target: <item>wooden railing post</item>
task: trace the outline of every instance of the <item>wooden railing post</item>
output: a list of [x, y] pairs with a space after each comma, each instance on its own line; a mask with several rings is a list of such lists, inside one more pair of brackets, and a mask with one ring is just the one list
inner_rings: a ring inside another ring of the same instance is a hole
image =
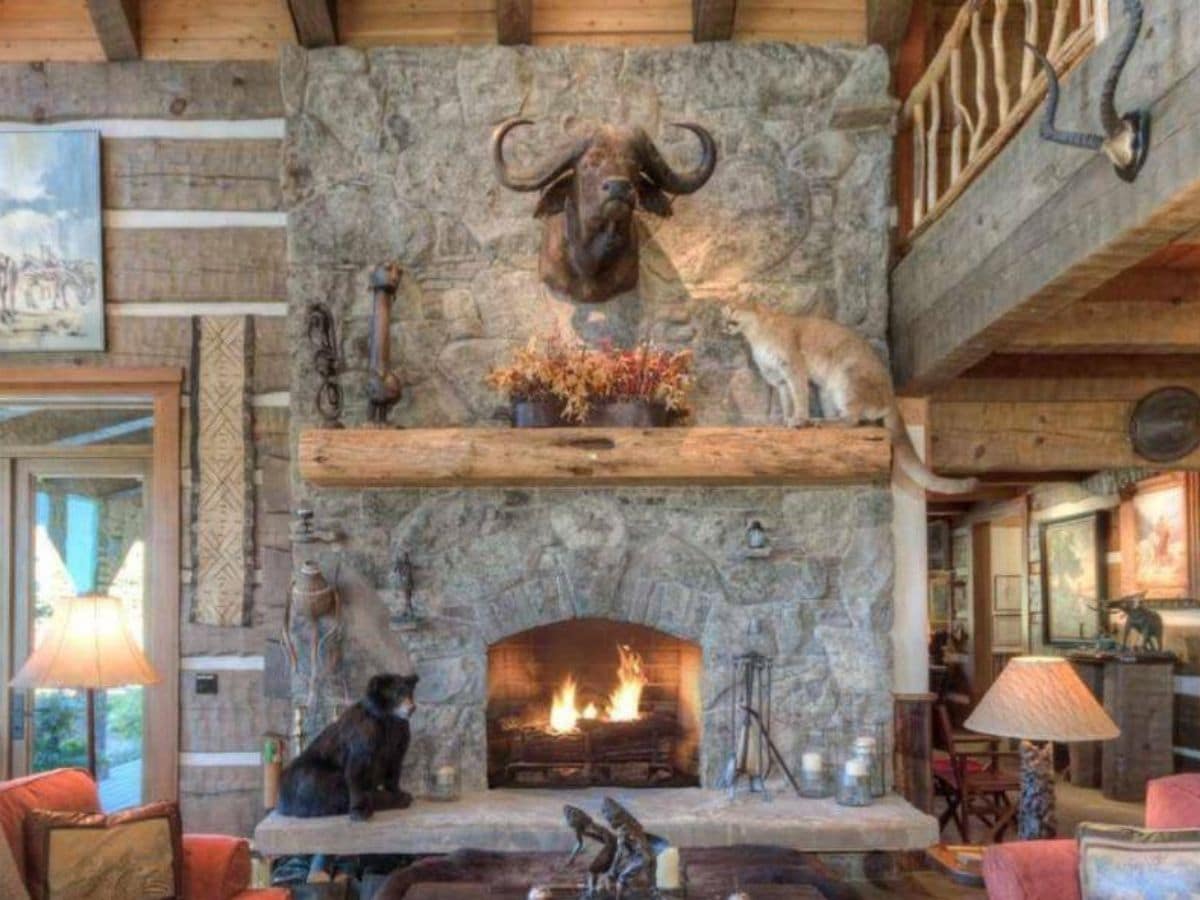
[[[934, 57], [908, 95], [902, 111], [902, 126], [912, 130], [912, 221], [904, 243], [944, 212], [1023, 124], [1046, 94], [1046, 80], [1031, 49], [1020, 48], [1020, 74], [1015, 83], [1008, 80], [1007, 61], [1016, 58], [1015, 36], [1005, 33], [1010, 0], [964, 0]], [[1107, 28], [1107, 0], [1079, 0], [1079, 25], [1072, 25], [1075, 0], [1055, 0], [1048, 29], [1041, 28], [1041, 0], [1021, 0], [1024, 13], [1020, 39], [1032, 46], [1042, 48], [1060, 75], [1084, 58]], [[941, 143], [943, 91], [949, 107], [949, 133], [945, 147]], [[990, 46], [983, 35], [985, 7], [992, 8]], [[964, 57], [968, 32], [972, 50], [970, 68]], [[994, 118], [990, 105], [993, 91], [997, 107]]]

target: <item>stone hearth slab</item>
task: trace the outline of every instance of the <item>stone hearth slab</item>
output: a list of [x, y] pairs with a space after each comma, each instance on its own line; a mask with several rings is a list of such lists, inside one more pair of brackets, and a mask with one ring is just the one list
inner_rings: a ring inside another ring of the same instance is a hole
[[293, 854], [440, 853], [466, 848], [506, 852], [527, 851], [569, 852], [575, 840], [563, 822], [563, 804], [577, 805], [597, 817], [602, 797], [612, 795], [632, 810], [648, 829], [683, 847], [726, 846], [740, 844], [778, 845], [808, 852], [846, 852], [922, 850], [939, 840], [936, 821], [893, 794], [866, 808], [841, 807], [832, 800], [808, 800], [777, 790], [768, 804], [758, 795], [742, 795], [731, 801], [726, 792], [698, 789], [594, 790], [495, 790], [466, 794], [457, 802], [416, 801], [409, 810], [381, 812], [367, 822], [352, 822], [346, 816], [302, 819], [272, 813], [254, 830], [256, 848], [267, 857]]

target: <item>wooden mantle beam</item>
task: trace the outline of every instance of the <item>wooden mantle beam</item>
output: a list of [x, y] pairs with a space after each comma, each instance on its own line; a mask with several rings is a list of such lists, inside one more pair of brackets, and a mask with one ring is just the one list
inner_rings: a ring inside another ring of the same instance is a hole
[[497, 40], [500, 45], [517, 45], [530, 44], [532, 40], [532, 0], [497, 0], [496, 12], [497, 20]]
[[139, 20], [139, 0], [87, 0], [87, 7], [97, 37], [108, 61], [127, 61], [139, 59], [140, 54], [138, 38]]
[[736, 0], [693, 0], [693, 42], [728, 41], [733, 36], [736, 11]]
[[603, 428], [525, 429], [304, 430], [299, 437], [299, 466], [302, 477], [317, 486], [372, 488], [398, 487], [660, 485], [700, 484], [721, 485], [861, 483], [887, 480], [890, 474], [891, 446], [882, 428], [704, 428], [615, 429]]
[[287, 0], [288, 6], [296, 32], [297, 41], [301, 46], [310, 48], [334, 46], [338, 43], [337, 30], [337, 0]]

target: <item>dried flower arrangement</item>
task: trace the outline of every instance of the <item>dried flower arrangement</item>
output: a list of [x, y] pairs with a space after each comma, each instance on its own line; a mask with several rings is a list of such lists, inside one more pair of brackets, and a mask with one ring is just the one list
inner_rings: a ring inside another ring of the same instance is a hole
[[645, 342], [631, 349], [616, 348], [609, 344], [596, 348], [587, 347], [577, 340], [567, 340], [557, 336], [539, 338], [535, 336], [523, 347], [517, 350], [508, 365], [496, 367], [485, 378], [489, 385], [507, 395], [511, 402], [548, 402], [562, 404], [561, 417], [569, 423], [585, 423], [597, 405], [622, 401], [639, 401], [664, 408], [672, 419], [681, 419], [689, 413], [687, 395], [692, 383], [692, 354], [690, 350], [672, 352]]

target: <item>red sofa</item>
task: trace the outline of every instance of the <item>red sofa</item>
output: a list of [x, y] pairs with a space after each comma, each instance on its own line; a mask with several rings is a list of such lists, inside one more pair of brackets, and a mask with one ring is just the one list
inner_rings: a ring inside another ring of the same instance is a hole
[[[1076, 840], [1072, 839], [1004, 843], [986, 848], [983, 860], [983, 872], [989, 898], [999, 900], [1080, 900], [1079, 859]], [[1147, 786], [1146, 827], [1154, 829], [1200, 828], [1200, 774], [1183, 774], [1152, 780]]]
[[[26, 814], [33, 809], [44, 809], [93, 813], [100, 811], [97, 785], [86, 771], [78, 769], [59, 769], [0, 783], [0, 826], [22, 879], [26, 877], [23, 823]], [[184, 900], [288, 900], [290, 892], [284, 889], [247, 890], [251, 873], [249, 845], [245, 839], [215, 835], [184, 835]]]

